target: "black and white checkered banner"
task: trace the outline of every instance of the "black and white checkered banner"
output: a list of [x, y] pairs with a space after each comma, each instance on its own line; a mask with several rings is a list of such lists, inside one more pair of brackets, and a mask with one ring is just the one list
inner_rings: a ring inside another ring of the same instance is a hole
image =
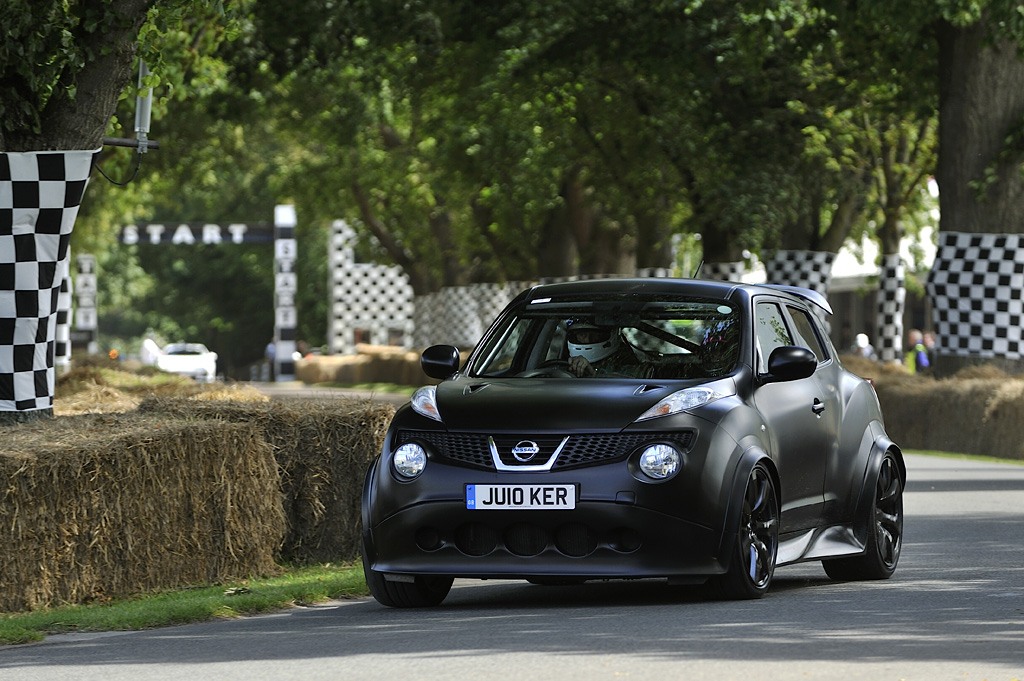
[[876, 342], [878, 358], [884, 362], [903, 361], [903, 337], [904, 327], [903, 318], [906, 305], [905, 268], [900, 254], [888, 254], [881, 257], [879, 277], [879, 286], [877, 300], [877, 325], [878, 333]]
[[274, 242], [275, 254], [275, 327], [274, 334], [275, 356], [275, 381], [291, 381], [295, 379], [295, 363], [293, 356], [297, 348], [296, 340], [297, 318], [295, 297], [297, 293], [297, 275], [295, 269], [295, 262], [297, 254], [297, 244], [295, 236], [296, 218], [295, 208], [291, 205], [277, 205], [275, 209], [275, 238]]
[[746, 271], [746, 264], [742, 261], [728, 262], [714, 263], [706, 262], [701, 265], [699, 273], [699, 277], [703, 279], [722, 281], [732, 281], [739, 282]]
[[61, 281], [58, 298], [58, 307], [55, 322], [55, 342], [54, 367], [57, 374], [61, 374], [70, 370], [71, 360], [71, 330], [70, 320], [73, 284], [70, 276], [65, 275]]
[[0, 412], [25, 412], [52, 409], [55, 377], [54, 366], [57, 318], [62, 283], [67, 276], [70, 237], [89, 176], [95, 151], [0, 153]]
[[819, 251], [785, 250], [776, 253], [765, 262], [766, 276], [767, 283], [807, 288], [827, 296], [831, 282], [832, 266], [836, 257], [835, 253]]
[[1024, 319], [1024, 234], [974, 234], [940, 231], [938, 249], [927, 284], [927, 291], [932, 302], [937, 354], [989, 358], [1021, 359], [1023, 353], [1021, 324]]
[[72, 347], [83, 349], [89, 354], [96, 354], [98, 350], [98, 327], [97, 296], [98, 287], [97, 274], [97, 262], [95, 256], [88, 254], [79, 254], [75, 258], [74, 296], [75, 300], [74, 329], [71, 334]]

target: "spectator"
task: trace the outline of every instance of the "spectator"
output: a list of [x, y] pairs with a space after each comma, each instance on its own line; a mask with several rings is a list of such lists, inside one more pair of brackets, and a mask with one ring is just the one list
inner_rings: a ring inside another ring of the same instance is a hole
[[932, 332], [925, 332], [923, 336], [923, 342], [926, 348], [929, 367], [933, 369], [935, 362], [935, 334]]
[[864, 333], [859, 333], [856, 337], [855, 344], [853, 350], [853, 354], [868, 359], [876, 360], [876, 354], [875, 350], [871, 344], [868, 335]]
[[910, 373], [922, 373], [927, 371], [930, 366], [927, 349], [923, 341], [923, 335], [921, 331], [917, 329], [913, 329], [909, 332], [908, 339], [908, 344], [909, 350], [906, 354], [906, 364], [907, 368]]
[[270, 340], [265, 349], [265, 360], [263, 376], [263, 380], [273, 380], [274, 378], [276, 353], [276, 347], [273, 339]]

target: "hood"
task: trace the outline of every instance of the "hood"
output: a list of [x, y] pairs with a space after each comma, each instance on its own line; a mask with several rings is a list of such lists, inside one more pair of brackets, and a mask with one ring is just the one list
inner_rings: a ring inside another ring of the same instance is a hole
[[438, 384], [436, 394], [438, 409], [446, 427], [451, 430], [500, 432], [527, 430], [534, 432], [562, 432], [567, 430], [620, 431], [664, 397], [681, 388], [678, 384], [668, 387], [659, 383], [616, 379], [474, 379], [461, 377]]

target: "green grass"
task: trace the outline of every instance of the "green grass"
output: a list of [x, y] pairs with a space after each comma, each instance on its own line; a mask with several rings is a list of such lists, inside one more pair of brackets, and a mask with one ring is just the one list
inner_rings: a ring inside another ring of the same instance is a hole
[[1024, 466], [1024, 460], [1013, 459], [979, 455], [945, 452], [941, 451], [921, 450], [903, 450], [907, 454], [914, 454], [944, 458], [967, 460], [986, 462], [1011, 464]]
[[314, 383], [313, 388], [340, 388], [368, 392], [392, 394], [402, 394], [411, 396], [419, 386], [409, 386], [390, 383], [364, 383], [356, 384], [334, 383]]
[[64, 606], [23, 613], [0, 614], [0, 644], [22, 643], [41, 640], [48, 634], [62, 633], [137, 630], [204, 621], [217, 618], [229, 618], [278, 610], [297, 604], [310, 604], [340, 598], [367, 595], [367, 591], [361, 566], [328, 564], [314, 567], [286, 568], [282, 575], [270, 578], [246, 580], [226, 585], [183, 589], [144, 595], [98, 604]]

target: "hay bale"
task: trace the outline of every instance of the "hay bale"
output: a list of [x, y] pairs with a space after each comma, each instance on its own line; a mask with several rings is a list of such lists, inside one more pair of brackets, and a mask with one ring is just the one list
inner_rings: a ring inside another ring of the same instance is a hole
[[984, 409], [978, 453], [1024, 460], [1024, 380], [1009, 380], [1005, 379], [997, 382]]
[[81, 382], [72, 393], [55, 396], [53, 410], [55, 416], [66, 416], [84, 414], [109, 413], [123, 413], [135, 409], [140, 402], [140, 398], [129, 394], [100, 380], [95, 382]]
[[214, 402], [202, 403], [185, 399], [155, 398], [143, 401], [138, 411], [180, 418], [200, 419], [232, 423], [259, 423], [273, 449], [281, 474], [281, 497], [288, 521], [280, 552], [282, 560], [299, 563], [350, 560], [360, 555], [361, 488], [366, 469], [380, 451], [387, 428], [394, 413], [393, 405], [355, 398], [299, 398], [262, 403]]
[[[959, 376], [941, 380], [908, 375], [875, 380], [875, 385], [885, 420], [886, 429], [891, 438], [904, 448], [945, 451], [1020, 459], [1024, 457], [1024, 381], [1007, 377], [964, 378]], [[969, 376], [991, 376], [989, 371], [965, 373]]]
[[271, 574], [277, 570], [274, 555], [283, 535], [285, 522], [279, 493], [279, 476], [272, 449], [255, 423], [211, 423], [134, 413], [123, 415], [83, 415], [0, 429], [6, 445], [0, 463], [0, 611], [23, 610], [196, 584], [220, 583], [257, 574]]

